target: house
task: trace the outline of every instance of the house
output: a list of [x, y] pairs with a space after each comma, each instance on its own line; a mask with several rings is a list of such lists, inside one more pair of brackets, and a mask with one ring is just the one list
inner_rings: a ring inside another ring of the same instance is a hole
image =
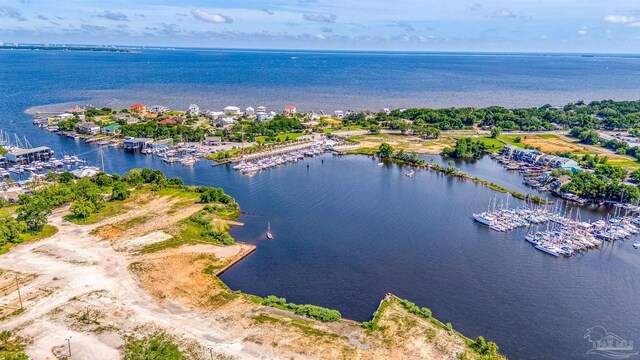
[[256, 114], [266, 114], [266, 107], [264, 106], [258, 106], [256, 112]]
[[100, 133], [100, 126], [92, 122], [82, 122], [84, 123], [80, 123], [76, 126], [78, 127], [78, 132], [86, 134], [89, 134], [94, 135]]
[[389, 115], [391, 112], [389, 108], [383, 108], [379, 111], [386, 114], [387, 115]]
[[167, 112], [169, 109], [165, 106], [157, 105], [155, 105], [151, 107], [150, 111], [151, 113], [160, 114]]
[[184, 120], [180, 117], [176, 116], [172, 116], [172, 117], [162, 120], [158, 122], [158, 125], [175, 125], [179, 124], [179, 125], [183, 124]]
[[120, 131], [120, 125], [116, 124], [111, 124], [107, 126], [106, 125], [103, 129], [102, 127], [102, 133], [105, 135], [109, 136], [113, 136], [117, 135]]
[[219, 117], [215, 120], [212, 122], [215, 124], [219, 124], [223, 126], [231, 125], [236, 123], [237, 121], [237, 119], [233, 117], [227, 116], [222, 116], [224, 117]]
[[137, 118], [130, 116], [129, 116], [125, 118], [126, 124], [130, 125], [133, 124], [138, 123], [140, 120]]
[[143, 115], [144, 119], [149, 120], [154, 119], [158, 117], [158, 114], [154, 113], [147, 113]]
[[216, 111], [208, 111], [206, 114], [206, 116], [212, 119], [215, 119], [219, 117], [224, 116], [224, 112]]
[[123, 145], [124, 145], [124, 149], [130, 151], [139, 151], [148, 147], [153, 141], [153, 139], [149, 138], [134, 138], [130, 137], [126, 139], [125, 138]]
[[53, 155], [53, 151], [49, 148], [44, 146], [28, 149], [19, 149], [6, 153], [6, 160], [12, 163], [28, 164], [37, 160], [40, 161], [46, 161]]
[[219, 136], [207, 136], [203, 142], [204, 145], [211, 145], [216, 146], [221, 144], [222, 140], [223, 139]]
[[334, 110], [334, 117], [341, 119], [344, 117], [344, 112], [340, 110], [336, 110], [335, 112]]
[[68, 120], [73, 118], [74, 116], [73, 114], [66, 112], [57, 116], [58, 119], [61, 120]]
[[143, 115], [145, 112], [146, 114], [146, 109], [145, 105], [138, 103], [134, 104], [133, 103], [130, 107], [130, 113], [137, 115]]
[[223, 109], [223, 113], [226, 115], [231, 116], [235, 116], [240, 115], [240, 108], [235, 106], [228, 106]]
[[200, 114], [200, 110], [199, 106], [195, 104], [192, 104], [189, 106], [188, 113], [193, 116], [197, 116]]
[[295, 115], [297, 111], [296, 107], [292, 105], [289, 105], [285, 107], [284, 114], [287, 116], [293, 116]]
[[245, 115], [248, 116], [253, 116], [255, 115], [255, 111], [253, 107], [247, 107], [245, 110]]
[[308, 128], [313, 128], [318, 126], [319, 124], [319, 122], [315, 121], [308, 121], [301, 124]]
[[564, 161], [560, 164], [559, 168], [572, 171], [574, 174], [582, 170], [581, 168], [575, 160], [565, 159], [568, 161]]

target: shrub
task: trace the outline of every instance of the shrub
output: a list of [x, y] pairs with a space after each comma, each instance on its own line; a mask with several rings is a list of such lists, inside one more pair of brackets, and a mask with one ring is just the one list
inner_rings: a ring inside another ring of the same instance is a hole
[[186, 358], [179, 349], [177, 345], [170, 340], [163, 332], [158, 332], [152, 335], [148, 335], [140, 339], [129, 339], [125, 345], [124, 358], [126, 360], [145, 360], [152, 359], [175, 360], [184, 360]]

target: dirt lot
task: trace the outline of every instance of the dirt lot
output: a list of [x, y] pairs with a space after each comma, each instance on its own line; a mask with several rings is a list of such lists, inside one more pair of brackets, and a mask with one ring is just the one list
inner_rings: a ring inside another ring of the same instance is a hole
[[549, 153], [554, 152], [583, 152], [587, 151], [583, 146], [569, 142], [563, 139], [556, 137], [545, 138], [535, 137], [523, 137], [522, 142], [529, 145], [533, 147], [540, 147], [541, 151]]
[[[140, 245], [164, 239], [169, 235], [163, 231], [198, 210], [198, 206], [184, 204], [179, 208], [167, 205], [168, 199], [147, 201], [129, 212], [91, 225], [77, 225], [63, 220], [66, 209], [56, 210], [49, 221], [60, 230], [52, 237], [18, 246], [0, 257], [0, 302], [3, 306], [3, 317], [0, 323], [0, 330], [11, 329], [27, 340], [26, 351], [34, 359], [61, 359], [67, 357], [66, 339], [70, 337], [74, 359], [119, 359], [126, 336], [146, 334], [160, 328], [178, 339], [179, 346], [194, 359], [209, 359], [209, 348], [216, 354], [240, 359], [291, 358], [343, 359], [418, 358], [430, 359], [457, 358], [468, 351], [462, 338], [391, 305], [383, 315], [380, 322], [387, 329], [369, 334], [358, 324], [348, 321], [324, 323], [299, 316], [287, 311], [260, 305], [256, 297], [232, 291], [213, 274], [251, 249], [250, 245], [238, 244], [226, 247], [204, 244], [188, 245], [151, 253], [141, 253], [138, 249]], [[16, 288], [12, 282], [18, 272], [24, 310], [20, 310]], [[103, 233], [106, 229], [116, 229], [116, 233]]]
[[388, 143], [396, 150], [403, 149], [408, 152], [414, 152], [420, 154], [440, 154], [444, 148], [455, 144], [455, 140], [448, 138], [442, 138], [430, 140], [425, 140], [416, 136], [411, 136], [384, 134], [379, 135], [365, 135], [357, 136], [356, 138], [364, 148], [377, 148], [384, 142]]

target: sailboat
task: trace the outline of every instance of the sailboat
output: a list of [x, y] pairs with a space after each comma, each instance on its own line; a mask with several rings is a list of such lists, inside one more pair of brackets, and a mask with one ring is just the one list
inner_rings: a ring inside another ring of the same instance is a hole
[[266, 237], [271, 240], [275, 239], [274, 238], [274, 237], [271, 231], [270, 227], [270, 223], [268, 221], [268, 226], [266, 234]]

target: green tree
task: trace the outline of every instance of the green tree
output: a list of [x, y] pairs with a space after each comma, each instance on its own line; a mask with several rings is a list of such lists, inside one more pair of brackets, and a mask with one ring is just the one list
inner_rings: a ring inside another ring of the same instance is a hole
[[130, 197], [130, 192], [127, 184], [123, 182], [116, 182], [113, 186], [112, 190], [111, 199], [114, 200], [125, 200]]
[[378, 153], [381, 158], [390, 158], [393, 154], [394, 151], [392, 147], [387, 143], [382, 143], [379, 147]]
[[493, 138], [497, 138], [501, 133], [501, 128], [497, 127], [493, 127], [491, 130], [491, 137]]
[[72, 204], [70, 208], [71, 213], [75, 218], [80, 219], [85, 219], [89, 217], [96, 209], [92, 202], [84, 199], [80, 199]]
[[371, 124], [369, 128], [369, 132], [372, 134], [379, 134], [380, 132], [380, 126], [376, 124]]

